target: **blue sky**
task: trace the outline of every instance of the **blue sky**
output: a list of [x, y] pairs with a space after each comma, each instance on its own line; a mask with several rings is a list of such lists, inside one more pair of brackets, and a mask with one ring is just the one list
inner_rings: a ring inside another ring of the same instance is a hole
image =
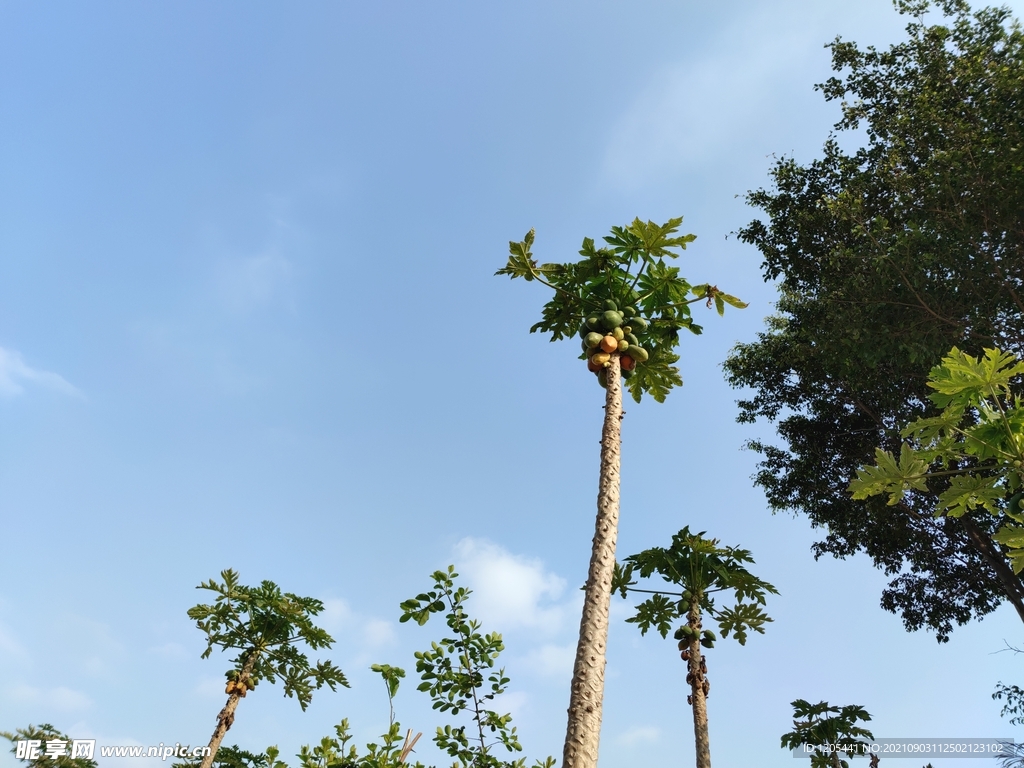
[[[999, 649], [1021, 640], [1019, 621], [1005, 609], [938, 645], [929, 633], [910, 634], [877, 604], [884, 580], [865, 559], [813, 562], [806, 520], [770, 514], [750, 479], [756, 458], [740, 446], [772, 428], [740, 426], [719, 365], [734, 342], [752, 339], [772, 310], [773, 288], [761, 282], [758, 253], [726, 236], [754, 217], [741, 195], [766, 181], [773, 153], [813, 159], [838, 114], [811, 87], [831, 74], [823, 44], [837, 36], [883, 45], [901, 38], [904, 22], [886, 1], [780, 0], [773, 3], [240, 3], [0, 4], [0, 505], [7, 544], [0, 565], [0, 729], [44, 721], [104, 744], [206, 743], [223, 700], [224, 658], [198, 659], [204, 643], [184, 612], [203, 597], [193, 587], [227, 567], [327, 602], [323, 623], [339, 640], [329, 656], [351, 676], [352, 690], [316, 694], [307, 713], [268, 686], [244, 700], [227, 742], [292, 755], [348, 715], [362, 743], [387, 726], [387, 697], [367, 666], [379, 661], [414, 669], [413, 655], [441, 630], [398, 625], [398, 602], [426, 588], [430, 571], [453, 562], [476, 592], [470, 606], [508, 641], [509, 702], [528, 756], [560, 755], [579, 599], [592, 537], [602, 393], [576, 361], [577, 348], [526, 333], [546, 296], [542, 288], [491, 277], [504, 262], [507, 242], [535, 227], [541, 260], [572, 259], [580, 241], [638, 216], [661, 221], [677, 214], [698, 238], [680, 262], [691, 282], [714, 282], [752, 305], [721, 319], [707, 313], [703, 337], [683, 339], [683, 386], [663, 404], [626, 405], [620, 553], [662, 544], [684, 524], [754, 551], [758, 574], [781, 589], [768, 608], [777, 621], [744, 648], [720, 642], [709, 658], [711, 748], [717, 765], [793, 766], [778, 744], [796, 698], [865, 705], [878, 737], [1014, 736], [989, 697], [996, 681], [1021, 682], [1020, 661]], [[636, 633], [619, 604], [610, 639], [602, 767], [691, 763], [692, 729], [675, 644]], [[430, 734], [442, 721], [408, 682], [396, 702], [402, 723]], [[444, 766], [424, 737], [419, 758]]]

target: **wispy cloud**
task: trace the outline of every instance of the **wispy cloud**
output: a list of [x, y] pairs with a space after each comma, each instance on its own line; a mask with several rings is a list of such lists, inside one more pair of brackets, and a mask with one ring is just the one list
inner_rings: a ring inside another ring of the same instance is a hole
[[62, 686], [47, 689], [23, 684], [19, 684], [8, 689], [7, 695], [12, 700], [20, 703], [58, 710], [64, 712], [68, 712], [86, 709], [92, 706], [92, 701], [84, 693]]
[[35, 385], [71, 396], [78, 397], [84, 397], [83, 393], [58, 374], [34, 368], [25, 363], [20, 352], [0, 347], [0, 397], [13, 397], [23, 393], [26, 385]]
[[236, 312], [244, 312], [288, 298], [293, 269], [291, 262], [273, 249], [256, 256], [222, 262], [219, 271], [219, 284], [222, 297], [229, 309]]
[[456, 545], [456, 562], [460, 573], [464, 574], [474, 592], [473, 614], [480, 617], [484, 625], [502, 631], [519, 627], [539, 629], [547, 633], [555, 633], [562, 628], [568, 606], [561, 600], [566, 586], [565, 580], [546, 570], [541, 560], [512, 554], [498, 545], [481, 539], [465, 538]]
[[657, 741], [660, 736], [660, 729], [653, 726], [636, 726], [628, 729], [617, 737], [616, 741], [623, 745], [630, 746], [642, 743], [649, 743]]
[[739, 137], [748, 136], [751, 124], [762, 124], [775, 108], [779, 93], [775, 83], [788, 81], [785, 72], [805, 65], [809, 57], [821, 54], [820, 40], [814, 28], [781, 26], [771, 11], [763, 11], [753, 17], [746, 17], [733, 28], [725, 30], [715, 47], [723, 52], [696, 56], [654, 72], [612, 126], [606, 147], [603, 170], [606, 184], [634, 189], [647, 183], [708, 162], [719, 163], [726, 148], [736, 147]]

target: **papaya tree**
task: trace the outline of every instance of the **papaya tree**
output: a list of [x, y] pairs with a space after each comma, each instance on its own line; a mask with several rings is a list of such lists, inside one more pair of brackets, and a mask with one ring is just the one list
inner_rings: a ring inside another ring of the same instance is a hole
[[[849, 768], [849, 764], [841, 755], [852, 757], [857, 754], [864, 754], [865, 739], [873, 739], [873, 733], [856, 724], [860, 721], [871, 721], [871, 716], [863, 707], [855, 705], [839, 707], [830, 705], [824, 701], [813, 705], [801, 698], [790, 703], [794, 710], [793, 730], [781, 737], [781, 747], [794, 750], [804, 747], [810, 756], [812, 768]], [[879, 761], [872, 755], [874, 765]]]
[[1007, 581], [1024, 571], [1024, 408], [1016, 381], [1024, 372], [1024, 363], [1008, 353], [990, 348], [977, 358], [953, 348], [929, 374], [927, 385], [932, 391], [929, 400], [942, 411], [938, 415], [914, 419], [899, 432], [903, 440], [898, 457], [892, 452], [876, 447], [874, 466], [862, 466], [849, 486], [856, 500], [878, 495], [887, 496], [890, 507], [899, 504], [907, 495], [936, 498], [933, 515], [957, 518], [988, 518], [1001, 524], [992, 536], [993, 546]]
[[697, 334], [702, 330], [691, 318], [690, 304], [703, 301], [723, 315], [726, 304], [740, 308], [747, 305], [710, 284], [690, 285], [667, 260], [676, 258], [696, 236], [677, 234], [682, 221], [680, 216], [660, 225], [635, 219], [630, 225], [614, 227], [599, 248], [592, 238], [584, 238], [578, 262], [538, 264], [531, 253], [535, 235], [532, 229], [521, 242], [510, 242], [508, 263], [495, 274], [541, 283], [553, 292], [532, 332], [550, 333], [552, 342], [580, 334], [583, 360], [605, 390], [596, 527], [587, 579], [569, 703], [567, 732], [563, 752], [563, 768], [594, 768], [597, 763], [603, 698], [607, 632], [619, 513], [619, 485], [623, 379], [637, 403], [645, 393], [662, 403], [671, 389], [682, 384], [675, 354], [681, 329]]
[[195, 605], [187, 614], [205, 634], [207, 645], [201, 658], [208, 658], [215, 647], [224, 651], [237, 652], [226, 675], [228, 700], [218, 715], [215, 729], [209, 743], [210, 751], [202, 761], [201, 768], [211, 768], [223, 738], [232, 725], [240, 700], [261, 681], [281, 682], [286, 696], [296, 698], [304, 711], [311, 700], [313, 690], [327, 686], [334, 691], [337, 685], [349, 687], [343, 672], [329, 661], [312, 664], [300, 648], [300, 643], [313, 650], [331, 647], [334, 641], [326, 631], [314, 625], [310, 619], [323, 611], [321, 600], [282, 592], [274, 582], [264, 580], [257, 588], [239, 584], [239, 574], [230, 569], [221, 572], [222, 582], [211, 580], [196, 587], [216, 593], [215, 603]]
[[[613, 586], [624, 599], [630, 592], [652, 595], [637, 606], [635, 615], [625, 620], [637, 625], [643, 635], [653, 628], [665, 639], [677, 620], [684, 620], [674, 633], [682, 659], [687, 665], [686, 681], [691, 689], [686, 701], [692, 708], [697, 768], [711, 768], [707, 707], [710, 683], [707, 677], [707, 663], [701, 648], [712, 649], [717, 638], [712, 630], [702, 628], [705, 616], [713, 620], [724, 638], [731, 636], [744, 646], [750, 631], [764, 634], [764, 625], [772, 620], [763, 610], [767, 594], [778, 594], [773, 586], [750, 573], [745, 565], [753, 562], [750, 552], [736, 547], [721, 547], [718, 540], [706, 538], [703, 533], [691, 533], [687, 526], [674, 535], [670, 547], [649, 549], [626, 558], [616, 570]], [[644, 578], [658, 576], [679, 590], [637, 588], [634, 574]], [[737, 601], [729, 607], [721, 607], [716, 603], [725, 592]]]

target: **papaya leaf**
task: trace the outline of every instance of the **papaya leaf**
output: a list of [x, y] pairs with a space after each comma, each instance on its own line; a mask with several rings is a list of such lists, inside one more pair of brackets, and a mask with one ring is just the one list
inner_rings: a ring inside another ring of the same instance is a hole
[[928, 462], [920, 458], [909, 444], [904, 443], [901, 448], [900, 460], [896, 460], [892, 453], [877, 448], [875, 453], [876, 463], [874, 467], [865, 466], [858, 469], [856, 478], [850, 483], [849, 488], [855, 499], [864, 499], [874, 495], [889, 494], [889, 505], [895, 505], [901, 500], [908, 489], [927, 491], [926, 479], [929, 466]]
[[999, 477], [984, 477], [969, 474], [954, 476], [950, 480], [950, 487], [939, 495], [939, 503], [935, 515], [946, 514], [952, 517], [959, 517], [975, 509], [983, 508], [994, 514], [998, 514], [1001, 510], [1000, 504], [1006, 492], [996, 485], [999, 481]]

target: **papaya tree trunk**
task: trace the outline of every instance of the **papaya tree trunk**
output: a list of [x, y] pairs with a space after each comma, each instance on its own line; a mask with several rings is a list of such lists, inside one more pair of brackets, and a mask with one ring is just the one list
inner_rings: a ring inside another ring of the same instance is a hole
[[690, 636], [687, 680], [691, 689], [689, 700], [692, 707], [695, 739], [696, 768], [711, 768], [707, 710], [707, 692], [706, 663], [702, 658], [700, 640], [702, 622], [697, 600], [693, 600], [688, 613], [688, 624], [694, 632]]
[[[226, 734], [234, 722], [234, 713], [246, 689], [236, 687], [229, 695], [227, 702], [218, 715], [217, 723], [209, 744], [209, 754], [203, 758], [200, 768], [212, 768], [213, 761]], [[256, 655], [254, 652], [246, 662], [236, 681], [244, 686], [249, 680], [256, 661]]]
[[619, 355], [614, 354], [607, 369], [607, 386], [602, 437], [596, 527], [587, 580], [570, 696], [567, 731], [564, 746], [562, 768], [596, 768], [598, 759], [612, 579], [614, 571], [619, 511], [622, 402], [622, 385]]

